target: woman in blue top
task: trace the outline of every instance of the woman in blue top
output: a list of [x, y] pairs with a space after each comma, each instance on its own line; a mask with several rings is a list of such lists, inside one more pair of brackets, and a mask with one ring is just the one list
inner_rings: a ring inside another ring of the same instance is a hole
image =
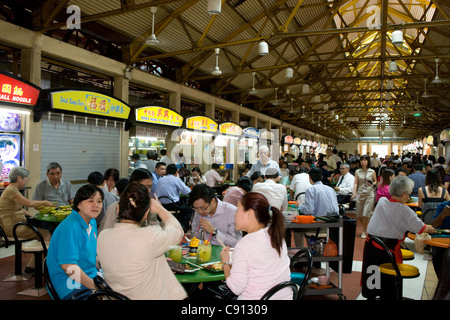
[[96, 262], [97, 234], [97, 226], [95, 218], [99, 215], [103, 204], [103, 193], [101, 189], [93, 185], [89, 184], [81, 187], [77, 192], [74, 199], [72, 212], [56, 229], [52, 236], [49, 247], [47, 258], [47, 264], [51, 281], [60, 299], [71, 299], [77, 293], [86, 289], [95, 289], [93, 279], [97, 274]]

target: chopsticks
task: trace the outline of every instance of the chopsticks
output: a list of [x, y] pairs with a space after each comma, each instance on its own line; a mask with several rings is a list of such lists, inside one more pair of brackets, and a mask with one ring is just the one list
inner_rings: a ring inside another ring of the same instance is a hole
[[223, 248], [226, 248], [226, 246], [223, 242], [223, 241], [216, 237], [216, 239]]
[[201, 266], [188, 261], [185, 262], [199, 268], [204, 268]]

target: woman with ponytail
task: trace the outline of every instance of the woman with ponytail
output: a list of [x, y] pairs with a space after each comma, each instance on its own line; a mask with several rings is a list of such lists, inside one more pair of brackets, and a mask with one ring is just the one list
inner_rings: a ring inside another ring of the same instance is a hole
[[[230, 247], [224, 248], [220, 254], [227, 286], [242, 300], [258, 300], [271, 288], [281, 282], [290, 280], [289, 258], [285, 241], [284, 218], [281, 212], [276, 208], [270, 206], [264, 195], [254, 192], [247, 192], [238, 203], [235, 219], [236, 230], [248, 232], [245, 236], [237, 242], [230, 261]], [[278, 300], [292, 300], [293, 296], [291, 288], [287, 288], [280, 291], [271, 298]]]
[[[111, 228], [103, 230], [99, 236], [97, 250], [100, 266], [104, 270], [105, 278], [112, 289], [134, 300], [166, 300], [185, 299], [187, 295], [182, 285], [178, 282], [166, 261], [164, 254], [171, 246], [179, 243], [184, 235], [183, 229], [177, 219], [172, 215], [156, 199], [150, 199], [147, 187], [135, 182], [128, 185], [123, 192], [118, 204], [118, 222]], [[144, 226], [149, 212], [155, 213], [162, 222], [163, 228], [160, 224]]]

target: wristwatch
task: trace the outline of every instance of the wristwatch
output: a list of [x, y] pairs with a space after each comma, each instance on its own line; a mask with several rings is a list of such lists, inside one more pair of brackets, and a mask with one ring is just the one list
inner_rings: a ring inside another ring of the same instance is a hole
[[222, 263], [222, 267], [225, 265], [229, 265], [231, 268], [231, 263], [228, 261]]
[[212, 236], [217, 236], [218, 230], [216, 229], [214, 229], [213, 233], [212, 231]]

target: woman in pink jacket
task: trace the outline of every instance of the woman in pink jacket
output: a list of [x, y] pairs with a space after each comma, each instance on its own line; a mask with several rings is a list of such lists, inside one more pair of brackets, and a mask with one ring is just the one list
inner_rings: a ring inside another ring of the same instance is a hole
[[[236, 230], [247, 232], [246, 236], [239, 240], [235, 246], [231, 265], [229, 247], [224, 248], [220, 254], [227, 286], [242, 300], [254, 300], [259, 299], [270, 289], [281, 282], [290, 281], [290, 271], [289, 266], [290, 262], [284, 237], [284, 217], [278, 209], [270, 206], [267, 200], [262, 194], [254, 192], [247, 192], [238, 203], [235, 219]], [[290, 288], [286, 288], [274, 295], [271, 299], [282, 300], [293, 300], [293, 293]]]
[[387, 199], [391, 199], [391, 195], [389, 193], [390, 182], [391, 182], [395, 175], [395, 174], [394, 170], [388, 169], [383, 169], [381, 175], [381, 179], [380, 184], [377, 189], [375, 202], [379, 202], [377, 201], [382, 197], [386, 197]]

